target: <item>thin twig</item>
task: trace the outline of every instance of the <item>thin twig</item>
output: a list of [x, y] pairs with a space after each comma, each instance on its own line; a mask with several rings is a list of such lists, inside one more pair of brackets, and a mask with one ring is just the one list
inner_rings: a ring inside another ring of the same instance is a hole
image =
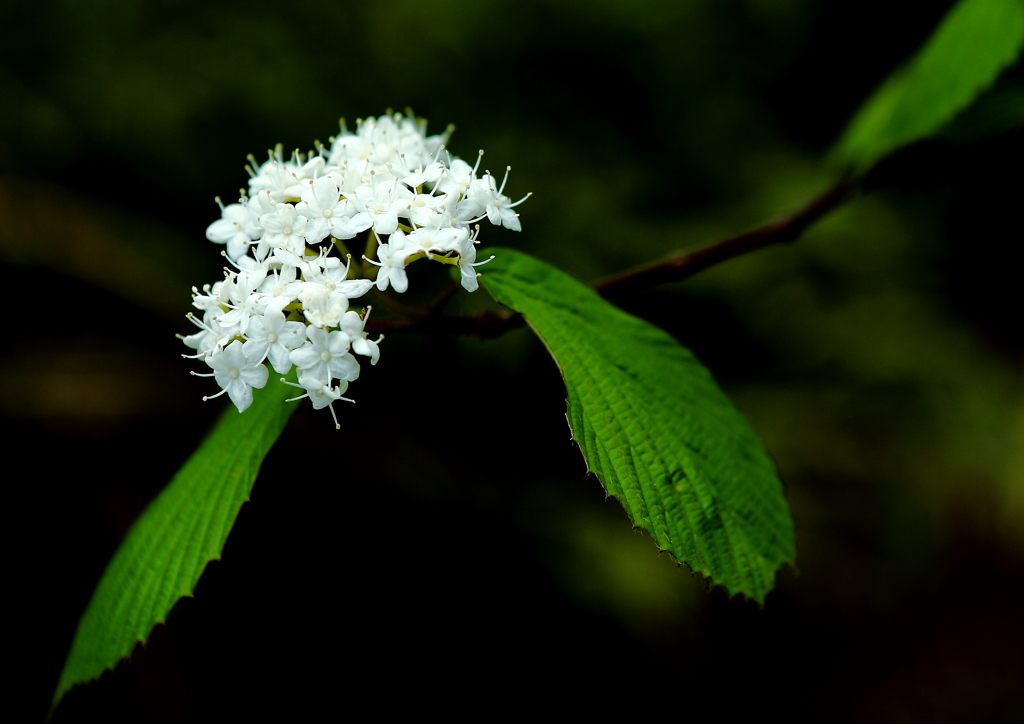
[[[662, 261], [653, 263], [594, 282], [591, 286], [604, 298], [614, 299], [664, 283], [680, 281], [719, 263], [773, 244], [794, 241], [812, 224], [850, 198], [857, 187], [853, 183], [843, 181], [813, 200], [797, 211], [765, 225], [694, 251], [677, 254]], [[367, 331], [455, 334], [494, 338], [523, 325], [523, 318], [519, 314], [487, 312], [473, 317], [443, 315], [439, 313], [447, 296], [447, 288], [426, 311], [402, 319], [372, 320]]]
[[609, 299], [620, 298], [634, 292], [664, 283], [682, 280], [719, 263], [773, 244], [794, 241], [812, 224], [851, 197], [855, 187], [848, 182], [841, 182], [797, 211], [773, 222], [691, 252], [680, 253], [662, 261], [653, 263], [594, 282], [591, 286], [602, 296]]

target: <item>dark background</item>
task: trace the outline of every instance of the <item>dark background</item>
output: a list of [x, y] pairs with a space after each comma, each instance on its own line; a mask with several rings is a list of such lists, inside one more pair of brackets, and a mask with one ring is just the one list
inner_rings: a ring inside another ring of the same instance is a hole
[[[1020, 244], [1021, 135], [1003, 132], [995, 111], [974, 114], [940, 139], [905, 150], [879, 168], [868, 192], [822, 222], [796, 244], [772, 248], [630, 299], [625, 308], [666, 328], [706, 363], [764, 440], [780, 469], [796, 525], [799, 570], [784, 569], [764, 608], [728, 597], [670, 563], [604, 494], [569, 440], [558, 370], [525, 329], [495, 341], [391, 335], [350, 392], [359, 405], [341, 408], [343, 431], [304, 404], [268, 458], [222, 556], [132, 663], [69, 695], [54, 721], [243, 719], [273, 710], [300, 721], [353, 709], [489, 715], [515, 707], [572, 713], [595, 707], [677, 717], [711, 711], [830, 721], [1011, 721], [1024, 714], [1024, 331], [1020, 271], [1003, 256]], [[901, 14], [879, 1], [850, 4], [789, 0], [300, 3], [68, 2], [41, 0], [0, 9], [0, 259], [9, 307], [0, 374], [8, 562], [7, 606], [14, 612], [8, 709], [31, 722], [43, 719], [78, 619], [120, 537], [206, 433], [225, 401], [201, 403], [211, 384], [190, 377], [175, 332], [188, 332], [189, 287], [217, 280], [221, 259], [203, 231], [218, 216], [213, 195], [230, 199], [245, 182], [244, 157], [277, 143], [304, 149], [336, 132], [337, 122], [410, 106], [438, 132], [455, 123], [450, 149], [468, 159], [481, 147], [492, 170], [512, 164], [508, 195], [535, 194], [522, 208], [522, 234], [487, 227], [482, 240], [528, 251], [586, 280], [726, 236], [799, 206], [838, 178], [825, 156], [847, 119], [880, 80], [919, 46], [951, 3], [931, 2]], [[1018, 63], [983, 101], [1021, 98]]]

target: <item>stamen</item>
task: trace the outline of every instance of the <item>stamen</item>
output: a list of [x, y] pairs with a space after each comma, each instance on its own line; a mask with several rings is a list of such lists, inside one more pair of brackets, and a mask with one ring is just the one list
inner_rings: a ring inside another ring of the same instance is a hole
[[188, 319], [199, 328], [212, 334], [216, 334], [204, 322], [199, 320], [193, 313], [190, 312], [186, 314], [186, 318]]
[[497, 257], [493, 256], [495, 255], [491, 255], [489, 258], [483, 261], [478, 262], [469, 264], [469, 266], [474, 267], [476, 267], [487, 263]]
[[505, 208], [511, 208], [517, 206], [522, 203], [526, 200], [531, 196], [533, 192], [529, 192], [521, 199], [513, 203], [505, 205]]

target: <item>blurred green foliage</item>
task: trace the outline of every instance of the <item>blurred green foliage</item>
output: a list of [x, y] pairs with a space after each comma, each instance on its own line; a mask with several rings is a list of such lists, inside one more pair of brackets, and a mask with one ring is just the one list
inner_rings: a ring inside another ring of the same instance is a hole
[[1017, 59], [1024, 39], [1024, 6], [1017, 0], [961, 0], [948, 14], [921, 50], [903, 66], [893, 72], [854, 116], [837, 145], [837, 155], [844, 162], [863, 171], [901, 146], [930, 137], [970, 106], [977, 96], [991, 85], [1005, 68]]

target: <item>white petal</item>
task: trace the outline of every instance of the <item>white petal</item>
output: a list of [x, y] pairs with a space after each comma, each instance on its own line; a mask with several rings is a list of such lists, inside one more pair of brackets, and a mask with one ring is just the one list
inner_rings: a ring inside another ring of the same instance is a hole
[[253, 395], [251, 387], [239, 379], [231, 381], [227, 388], [227, 392], [229, 397], [240, 413], [244, 412], [251, 404], [253, 399]]

